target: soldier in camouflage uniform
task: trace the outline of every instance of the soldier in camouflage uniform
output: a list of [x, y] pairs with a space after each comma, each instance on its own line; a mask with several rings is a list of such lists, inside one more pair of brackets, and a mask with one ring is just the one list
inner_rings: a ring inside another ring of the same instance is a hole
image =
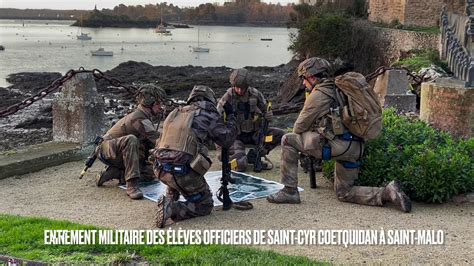
[[[157, 227], [163, 228], [168, 219], [172, 219], [174, 222], [194, 217], [208, 215], [212, 211], [213, 205], [212, 195], [209, 187], [204, 177], [212, 162], [208, 155], [207, 145], [210, 140], [224, 147], [231, 146], [236, 136], [237, 132], [231, 106], [227, 105], [223, 107], [227, 115], [227, 123], [224, 123], [216, 109], [216, 101], [214, 92], [207, 86], [198, 85], [194, 87], [187, 101], [187, 106], [177, 108], [170, 113], [164, 122], [162, 135], [153, 154], [156, 160], [154, 167], [155, 174], [168, 188], [166, 194], [158, 202]], [[181, 194], [185, 197], [186, 202], [177, 201]]]
[[345, 129], [343, 135], [335, 135], [329, 117], [329, 110], [336, 104], [335, 87], [334, 81], [329, 78], [328, 72], [330, 65], [326, 60], [314, 57], [302, 62], [298, 68], [298, 75], [303, 78], [303, 84], [312, 91], [307, 99], [301, 112], [294, 125], [293, 132], [284, 135], [282, 139], [281, 181], [285, 186], [282, 190], [267, 197], [268, 201], [272, 203], [301, 203], [297, 188], [298, 182], [297, 172], [299, 152], [324, 160], [336, 159], [334, 186], [337, 197], [340, 201], [349, 202], [366, 205], [381, 206], [386, 202], [393, 202], [401, 211], [410, 212], [411, 208], [411, 203], [408, 197], [401, 190], [399, 183], [393, 181], [385, 187], [371, 187], [353, 186], [359, 174], [359, 164], [364, 148], [363, 140], [353, 135]]
[[106, 169], [99, 174], [96, 181], [97, 186], [102, 186], [104, 182], [113, 179], [125, 180], [127, 187], [126, 194], [133, 199], [141, 199], [143, 195], [138, 186], [139, 177], [146, 180], [152, 180], [154, 177], [152, 166], [146, 162], [148, 158], [148, 150], [153, 148], [159, 136], [157, 129], [162, 113], [162, 105], [167, 97], [165, 91], [161, 88], [151, 84], [147, 84], [140, 87], [137, 97], [138, 106], [136, 110], [119, 120], [103, 137], [104, 140], [99, 148], [98, 158], [106, 164]]
[[[231, 73], [230, 78], [231, 86], [218, 102], [218, 111], [222, 113], [224, 104], [231, 104], [235, 112], [238, 128], [238, 136], [229, 150], [229, 156], [230, 160], [236, 159], [237, 163], [237, 171], [245, 172], [249, 163], [254, 163], [254, 159], [249, 161], [253, 156], [247, 156], [254, 151], [252, 150], [246, 155], [245, 144], [257, 145], [259, 132], [261, 128], [263, 118], [271, 121], [273, 114], [271, 110], [267, 111], [267, 101], [261, 92], [250, 86], [251, 79], [249, 71], [245, 69], [236, 69]], [[281, 129], [270, 126], [265, 134], [274, 136], [271, 142], [265, 142], [262, 155], [266, 155], [273, 149], [280, 144], [284, 131]]]

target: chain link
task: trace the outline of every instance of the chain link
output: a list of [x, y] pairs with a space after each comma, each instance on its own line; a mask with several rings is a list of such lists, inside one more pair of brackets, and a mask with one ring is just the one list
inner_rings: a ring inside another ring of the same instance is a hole
[[424, 75], [422, 76], [416, 75], [412, 73], [411, 72], [408, 68], [404, 67], [387, 67], [383, 66], [378, 68], [374, 71], [374, 72], [365, 76], [367, 81], [368, 82], [369, 82], [374, 79], [383, 74], [387, 71], [390, 70], [402, 70], [406, 71], [407, 75], [411, 77], [416, 85], [418, 85], [422, 83], [424, 79]]
[[72, 78], [77, 74], [82, 73], [92, 73], [96, 81], [103, 79], [109, 82], [112, 86], [117, 87], [124, 88], [130, 95], [135, 95], [137, 91], [136, 87], [132, 85], [129, 86], [123, 85], [121, 81], [115, 78], [110, 78], [106, 76], [103, 72], [98, 69], [86, 70], [82, 67], [77, 70], [70, 69], [66, 74], [59, 78], [55, 80], [49, 85], [41, 90], [36, 94], [19, 102], [8, 107], [0, 110], [0, 118], [8, 117], [9, 116], [31, 105], [35, 102], [43, 98], [53, 92], [60, 91], [64, 83]]

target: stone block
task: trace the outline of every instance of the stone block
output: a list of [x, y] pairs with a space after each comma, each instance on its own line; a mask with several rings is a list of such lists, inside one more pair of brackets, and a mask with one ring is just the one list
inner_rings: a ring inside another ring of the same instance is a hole
[[[26, 147], [24, 149], [8, 151], [0, 153], [0, 179], [10, 177], [10, 176], [21, 175], [41, 170], [45, 168], [60, 165], [67, 162], [80, 160], [86, 157], [91, 151], [91, 149], [81, 149], [80, 145], [76, 143], [67, 143], [47, 142]], [[77, 174], [78, 178], [80, 173]]]
[[474, 136], [474, 88], [461, 85], [457, 85], [454, 83], [443, 83], [439, 84], [430, 82], [431, 83], [423, 83], [421, 91], [420, 118], [438, 129], [447, 131], [456, 136], [468, 138]]
[[94, 78], [91, 73], [80, 73], [64, 83], [61, 91], [57, 96], [53, 105], [53, 140], [61, 142], [72, 142], [84, 144], [92, 142], [97, 135], [102, 135], [104, 131], [104, 103], [102, 98], [98, 94]]
[[409, 85], [408, 78], [407, 74], [405, 70], [390, 70], [381, 75], [377, 79], [374, 87], [374, 91], [378, 96], [381, 106], [386, 107], [392, 107], [396, 109], [401, 112], [416, 112], [416, 95], [409, 93], [407, 93]]
[[384, 107], [392, 107], [399, 111], [400, 112], [415, 112], [417, 111], [416, 106], [416, 95], [412, 94], [399, 94], [397, 95], [386, 95], [384, 100], [385, 104]]

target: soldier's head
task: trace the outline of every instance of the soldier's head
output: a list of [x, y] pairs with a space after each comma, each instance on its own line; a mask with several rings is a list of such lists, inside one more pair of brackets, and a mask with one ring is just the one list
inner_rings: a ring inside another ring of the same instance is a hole
[[162, 109], [162, 104], [163, 106], [167, 99], [167, 95], [165, 90], [160, 87], [153, 84], [146, 84], [139, 87], [136, 98], [138, 104], [142, 106], [150, 109], [154, 115], [161, 113]]
[[229, 79], [234, 91], [239, 95], [244, 95], [251, 82], [251, 75], [249, 71], [245, 69], [241, 68], [242, 69], [235, 69], [231, 74]]
[[327, 60], [320, 58], [316, 57], [312, 57], [305, 60], [299, 64], [298, 69], [298, 76], [303, 79], [303, 83], [307, 88], [312, 89], [317, 83], [321, 82], [321, 80], [329, 77], [329, 72], [331, 65]]
[[208, 101], [216, 105], [217, 102], [216, 97], [214, 92], [210, 87], [202, 85], [195, 85], [192, 90], [187, 100], [188, 105], [189, 104], [196, 101]]

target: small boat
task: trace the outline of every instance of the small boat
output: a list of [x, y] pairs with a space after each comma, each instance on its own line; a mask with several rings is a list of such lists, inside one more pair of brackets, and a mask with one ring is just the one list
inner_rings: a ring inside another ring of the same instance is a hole
[[88, 33], [82, 33], [81, 31], [80, 35], [75, 36], [77, 37], [77, 40], [92, 40], [92, 39], [91, 35], [90, 37]]
[[262, 38], [259, 40], [264, 41], [272, 41], [272, 38]]
[[197, 47], [192, 47], [192, 51], [195, 52], [209, 52], [210, 50], [209, 48], [201, 47], [200, 44], [200, 37], [199, 39], [200, 34], [199, 27], [198, 30], [198, 40]]
[[0, 46], [0, 51], [6, 50], [5, 49], [5, 47], [1, 45]]
[[113, 56], [113, 51], [105, 51], [104, 48], [100, 48], [97, 50], [91, 51], [91, 55], [94, 56]]
[[172, 35], [171, 31], [167, 30], [167, 28], [163, 23], [163, 12], [161, 8], [161, 13], [160, 24], [156, 26], [155, 32], [160, 34], [164, 36], [170, 36]]

